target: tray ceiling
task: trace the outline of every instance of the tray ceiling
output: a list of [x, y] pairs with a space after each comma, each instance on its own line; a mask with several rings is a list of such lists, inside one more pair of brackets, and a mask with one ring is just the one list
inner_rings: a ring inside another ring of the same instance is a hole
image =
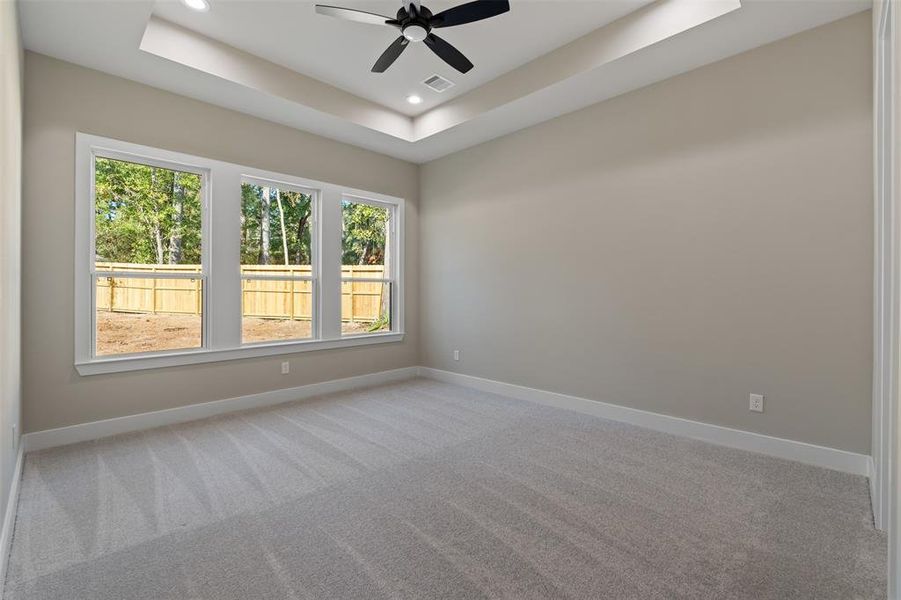
[[[415, 162], [423, 162], [769, 42], [869, 8], [867, 0], [808, 1], [728, 0], [512, 0], [510, 12], [486, 21], [444, 30], [440, 34], [463, 51], [477, 66], [465, 76], [452, 70], [424, 47], [409, 48], [386, 74], [370, 74], [371, 64], [396, 35], [389, 29], [315, 15], [312, 1], [211, 0], [211, 11], [195, 14], [178, 1], [55, 0], [21, 0], [24, 42], [28, 49]], [[391, 0], [333, 0], [329, 3], [390, 15], [401, 5]], [[439, 95], [421, 82], [436, 73], [456, 83]], [[423, 3], [436, 12], [459, 2], [437, 0]], [[423, 98], [423, 104], [409, 105], [405, 98], [414, 92]]]

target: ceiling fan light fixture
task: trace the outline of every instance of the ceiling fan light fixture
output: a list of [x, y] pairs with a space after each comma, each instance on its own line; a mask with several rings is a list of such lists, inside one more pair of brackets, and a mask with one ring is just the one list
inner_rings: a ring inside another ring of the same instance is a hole
[[319, 14], [359, 22], [390, 27], [400, 30], [400, 34], [379, 57], [370, 70], [374, 73], [382, 73], [393, 64], [411, 42], [422, 42], [443, 61], [461, 73], [468, 73], [474, 66], [460, 51], [447, 41], [431, 32], [432, 29], [457, 26], [484, 20], [504, 13], [510, 10], [509, 0], [473, 0], [450, 8], [435, 14], [416, 0], [407, 0], [397, 13], [395, 18], [359, 10], [334, 6], [315, 4], [315, 11]]
[[187, 7], [195, 11], [202, 12], [207, 12], [210, 8], [210, 4], [208, 0], [182, 0], [182, 3]]
[[418, 24], [410, 24], [404, 28], [402, 32], [404, 37], [411, 42], [421, 42], [428, 36], [428, 30], [424, 27]]

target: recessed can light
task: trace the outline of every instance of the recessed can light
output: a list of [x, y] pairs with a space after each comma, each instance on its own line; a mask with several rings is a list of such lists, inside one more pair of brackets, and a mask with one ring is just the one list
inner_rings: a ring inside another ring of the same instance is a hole
[[210, 10], [210, 4], [208, 0], [182, 0], [182, 3], [189, 8], [196, 11], [204, 12]]
[[408, 95], [407, 100], [410, 104], [415, 104], [413, 105], [419, 104], [422, 102], [422, 98], [419, 96], [414, 94], [409, 96]]

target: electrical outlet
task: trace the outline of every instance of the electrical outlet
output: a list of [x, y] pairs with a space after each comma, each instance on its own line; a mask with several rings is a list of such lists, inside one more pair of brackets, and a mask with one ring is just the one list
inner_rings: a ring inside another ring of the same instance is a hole
[[290, 363], [287, 361], [285, 361], [281, 363], [281, 374], [288, 374], [290, 371]]
[[759, 394], [755, 394], [751, 393], [750, 396], [749, 410], [753, 412], [757, 412], [761, 413], [764, 412], [764, 396]]
[[454, 361], [459, 361], [460, 359], [460, 351], [458, 350], [454, 350], [453, 353], [453, 357]]

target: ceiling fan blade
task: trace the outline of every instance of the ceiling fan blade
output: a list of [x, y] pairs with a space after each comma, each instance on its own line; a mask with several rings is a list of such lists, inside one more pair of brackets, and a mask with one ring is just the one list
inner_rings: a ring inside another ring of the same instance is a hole
[[435, 15], [431, 19], [430, 24], [434, 28], [450, 27], [473, 22], [497, 16], [510, 10], [509, 0], [475, 0], [470, 2], [450, 8]]
[[437, 55], [448, 64], [460, 72], [465, 73], [472, 69], [473, 65], [462, 53], [449, 43], [436, 35], [430, 33], [424, 40], [425, 44]]
[[353, 9], [323, 5], [316, 4], [315, 9], [318, 14], [354, 21], [370, 24], [381, 25], [391, 25], [390, 21], [395, 21], [390, 17]]
[[401, 35], [383, 52], [370, 71], [377, 73], [381, 73], [391, 66], [409, 44], [409, 40]]

